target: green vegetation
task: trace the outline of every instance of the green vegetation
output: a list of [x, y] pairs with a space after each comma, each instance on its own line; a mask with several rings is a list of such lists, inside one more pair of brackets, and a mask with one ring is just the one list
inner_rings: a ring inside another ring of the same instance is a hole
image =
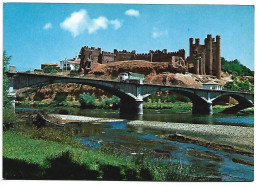
[[240, 81], [236, 78], [235, 77], [233, 82], [228, 82], [224, 85], [224, 89], [232, 90], [237, 91], [253, 92], [254, 92], [254, 87], [248, 80], [242, 81]]
[[110, 98], [98, 99], [99, 100], [97, 103], [97, 99], [95, 95], [91, 95], [88, 93], [82, 93], [84, 94], [80, 94], [79, 99], [79, 103], [80, 101], [81, 108], [102, 108], [107, 109], [109, 108], [118, 109], [120, 104], [120, 99], [118, 97], [114, 96], [113, 96]]
[[143, 105], [144, 109], [146, 109], [167, 110], [173, 112], [191, 112], [192, 107], [192, 103], [186, 103], [178, 101], [174, 103], [168, 103], [152, 102], [145, 102]]
[[250, 108], [244, 109], [238, 112], [237, 115], [254, 115], [254, 107]]
[[44, 73], [47, 73], [58, 72], [59, 68], [54, 66], [45, 66], [43, 69]]
[[4, 108], [11, 105], [9, 100], [8, 97], [9, 81], [8, 76], [7, 78], [6, 72], [8, 71], [8, 67], [11, 57], [12, 56], [7, 56], [5, 50], [3, 53], [3, 106]]
[[145, 78], [145, 76], [143, 74], [133, 73], [131, 71], [130, 78]]
[[9, 80], [6, 74], [7, 69], [8, 71], [8, 67], [11, 57], [12, 56], [7, 56], [5, 50], [3, 53], [3, 129], [6, 130], [12, 127], [13, 127], [14, 123], [15, 123], [17, 118], [16, 117], [14, 113], [14, 111], [11, 105], [11, 103], [8, 97], [9, 84]]
[[252, 71], [248, 68], [240, 63], [239, 60], [236, 59], [231, 61], [227, 61], [226, 59], [222, 57], [221, 60], [222, 70], [227, 72], [233, 75], [234, 74], [241, 76], [254, 76], [254, 71]]
[[[135, 156], [121, 156], [118, 154], [111, 154], [105, 149], [94, 151], [87, 149], [76, 147], [69, 144], [56, 142], [56, 141], [45, 140], [46, 136], [39, 139], [33, 139], [29, 137], [26, 134], [13, 131], [5, 131], [3, 134], [3, 175], [5, 179], [49, 179], [84, 180], [131, 180], [174, 181], [191, 181], [208, 180], [204, 178], [198, 178], [192, 177], [200, 170], [197, 167], [171, 163], [166, 163], [157, 158], [157, 161], [152, 161], [142, 155], [138, 154]], [[55, 132], [50, 136], [56, 136]]]

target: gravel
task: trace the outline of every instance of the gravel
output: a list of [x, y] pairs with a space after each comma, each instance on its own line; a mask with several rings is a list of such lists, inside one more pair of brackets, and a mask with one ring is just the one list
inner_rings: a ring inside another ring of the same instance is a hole
[[67, 115], [52, 114], [49, 116], [52, 116], [60, 119], [63, 120], [74, 122], [97, 122], [95, 121], [102, 122], [117, 122], [122, 121], [124, 120], [116, 119], [111, 119], [103, 118], [87, 117], [83, 116]]
[[252, 127], [231, 126], [219, 125], [192, 124], [184, 123], [159, 122], [155, 121], [141, 121], [137, 120], [128, 122], [128, 125], [138, 127], [144, 127], [169, 131], [169, 133], [181, 133], [181, 134], [204, 139], [208, 141], [221, 144], [234, 146], [245, 149], [248, 151], [253, 152], [254, 150], [254, 128]]

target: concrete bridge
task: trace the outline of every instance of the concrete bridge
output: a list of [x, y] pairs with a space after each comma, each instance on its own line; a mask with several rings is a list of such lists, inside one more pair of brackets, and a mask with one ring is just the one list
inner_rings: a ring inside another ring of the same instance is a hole
[[194, 88], [185, 87], [177, 86], [157, 85], [149, 84], [142, 84], [126, 83], [113, 80], [105, 80], [95, 79], [77, 76], [66, 76], [54, 74], [33, 73], [19, 72], [7, 72], [8, 76], [11, 78], [10, 89], [10, 94], [18, 93], [26, 88], [37, 87], [44, 85], [56, 83], [74, 83], [92, 86], [106, 91], [120, 98], [121, 100], [120, 112], [123, 113], [143, 114], [143, 99], [155, 93], [170, 90], [179, 93], [189, 98], [193, 102], [192, 112], [195, 113], [208, 114], [212, 114], [212, 103], [218, 98], [225, 95], [231, 96], [239, 102], [237, 105], [227, 109], [226, 112], [233, 113], [237, 112], [240, 110], [250, 107], [254, 106], [254, 94], [245, 92], [230, 91], [224, 90], [213, 90]]

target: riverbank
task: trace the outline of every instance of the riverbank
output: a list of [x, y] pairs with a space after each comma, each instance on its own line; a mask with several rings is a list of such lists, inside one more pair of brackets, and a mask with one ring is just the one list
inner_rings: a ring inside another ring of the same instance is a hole
[[9, 130], [3, 132], [3, 179], [14, 180], [24, 179], [31, 180], [107, 180], [122, 181], [221, 181], [221, 177], [201, 176], [195, 174], [199, 173], [200, 168], [198, 166], [186, 165], [179, 163], [166, 163], [162, 160], [158, 159], [151, 162], [150, 159], [143, 156], [138, 153], [136, 155], [128, 156], [117, 154], [119, 153], [113, 154], [107, 146], [106, 149], [99, 149], [94, 151], [89, 147], [82, 148], [80, 147], [76, 147], [72, 142], [71, 144], [63, 143], [58, 139], [48, 140], [48, 136], [54, 136], [56, 135], [55, 131], [46, 136], [40, 136], [32, 138], [31, 135], [24, 132], [20, 132]]
[[[143, 103], [143, 107], [144, 111], [158, 111], [174, 113], [191, 113], [192, 111], [192, 103], [190, 102], [182, 102], [178, 101], [173, 103], [169, 102], [145, 102]], [[32, 103], [24, 101], [22, 102], [17, 102], [16, 105], [19, 108], [34, 108], [47, 109], [52, 108], [53, 110], [57, 110], [60, 114], [60, 111], [67, 113], [70, 113], [74, 111], [72, 110], [83, 109], [79, 107], [81, 105], [77, 102], [69, 102], [69, 101], [53, 104], [53, 103], [31, 102]], [[116, 105], [116, 108], [113, 104], [109, 104], [109, 102], [104, 102], [107, 104], [101, 105], [102, 104], [97, 105], [93, 105], [93, 109], [101, 109], [118, 111], [119, 109], [119, 104]], [[235, 105], [214, 105], [213, 108], [213, 113], [220, 113], [224, 110], [233, 106]], [[250, 108], [248, 108], [240, 111], [239, 110], [238, 115], [253, 115], [254, 113], [254, 107]]]
[[[248, 152], [248, 155], [252, 155], [254, 151], [254, 128], [252, 127], [231, 126], [219, 125], [194, 124], [182, 123], [165, 122], [153, 121], [144, 121], [136, 120], [134, 121], [130, 121], [126, 124], [136, 127], [141, 127], [150, 128], [168, 131], [174, 134], [179, 134], [188, 138], [192, 138], [194, 141], [189, 143], [200, 142], [199, 146], [200, 145], [205, 146], [207, 142], [212, 144], [211, 148], [212, 147], [217, 147], [221, 150], [228, 151], [236, 153], [243, 152]], [[108, 122], [118, 122], [123, 120], [116, 119], [112, 119], [89, 117], [82, 116], [66, 115], [52, 114], [48, 116], [57, 121], [61, 123], [78, 122], [97, 122], [101, 123]], [[230, 146], [233, 147], [229, 150], [224, 146]], [[176, 138], [174, 141], [178, 141]]]
[[194, 140], [199, 139], [202, 141], [211, 142], [215, 143], [234, 147], [234, 149], [241, 149], [239, 150], [254, 153], [254, 127], [227, 126], [223, 125], [214, 125], [198, 124], [176, 123], [167, 122], [147, 121], [141, 121], [135, 120], [137, 121], [131, 121], [126, 124], [135, 127], [142, 127], [147, 128], [158, 129], [168, 131], [179, 134], [192, 137]]

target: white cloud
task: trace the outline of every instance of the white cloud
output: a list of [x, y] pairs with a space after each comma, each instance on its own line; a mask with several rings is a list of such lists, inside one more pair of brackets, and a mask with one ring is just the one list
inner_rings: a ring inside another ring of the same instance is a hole
[[105, 17], [101, 17], [103, 16], [99, 17], [95, 19], [92, 20], [92, 23], [89, 24], [88, 28], [87, 28], [89, 33], [91, 34], [95, 32], [100, 29], [107, 29], [108, 25], [108, 19]]
[[130, 9], [126, 11], [125, 10], [125, 14], [129, 16], [133, 16], [138, 17], [139, 15], [139, 11], [138, 10]]
[[46, 23], [43, 28], [44, 30], [51, 29], [52, 28], [52, 24], [49, 22], [50, 23]]
[[89, 34], [95, 33], [97, 30], [102, 29], [107, 29], [109, 24], [110, 24], [114, 25], [114, 29], [117, 29], [121, 27], [121, 23], [116, 19], [117, 20], [109, 20], [105, 17], [101, 16], [97, 18], [93, 19], [91, 19], [86, 11], [82, 9], [83, 10], [77, 11], [79, 12], [74, 12], [61, 23], [60, 26], [62, 29], [67, 30], [75, 37], [87, 30]]
[[162, 32], [162, 30], [158, 30], [158, 29], [154, 27], [152, 33], [152, 38], [157, 38], [163, 36], [167, 36], [168, 35], [168, 31], [167, 30], [163, 30]]
[[89, 19], [86, 11], [85, 10], [81, 10], [77, 12], [74, 12], [61, 23], [60, 26], [62, 29], [67, 30], [72, 33], [73, 36], [75, 37], [83, 32], [84, 32], [85, 29], [87, 29], [88, 21]]
[[119, 29], [122, 25], [122, 24], [119, 20], [115, 19], [116, 20], [111, 20], [110, 23], [111, 24], [113, 25], [115, 30]]

